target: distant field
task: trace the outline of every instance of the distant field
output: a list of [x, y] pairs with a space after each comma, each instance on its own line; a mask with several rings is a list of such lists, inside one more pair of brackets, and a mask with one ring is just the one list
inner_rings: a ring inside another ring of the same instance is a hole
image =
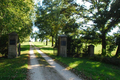
[[[95, 54], [101, 54], [102, 50], [102, 45], [98, 44], [100, 45], [96, 45], [94, 50]], [[115, 55], [117, 48], [117, 46], [115, 50], [111, 52], [111, 55]]]

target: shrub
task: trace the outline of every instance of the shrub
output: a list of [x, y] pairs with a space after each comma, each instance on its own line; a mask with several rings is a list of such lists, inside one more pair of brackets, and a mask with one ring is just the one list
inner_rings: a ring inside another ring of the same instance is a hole
[[0, 52], [1, 54], [6, 56], [7, 58], [8, 52], [8, 35], [6, 34], [7, 35], [2, 35], [0, 38]]

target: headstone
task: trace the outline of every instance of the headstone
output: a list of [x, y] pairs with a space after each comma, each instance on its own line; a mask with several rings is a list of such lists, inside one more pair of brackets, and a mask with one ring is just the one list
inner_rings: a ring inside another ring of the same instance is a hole
[[13, 58], [17, 57], [17, 54], [18, 48], [17, 48], [18, 36], [16, 32], [13, 32], [9, 34], [8, 41], [8, 58]]
[[58, 45], [58, 55], [65, 57], [67, 57], [67, 36], [63, 35], [61, 35], [60, 37], [59, 35], [58, 42], [59, 40]]
[[94, 45], [89, 45], [88, 48], [88, 53], [90, 56], [94, 56]]

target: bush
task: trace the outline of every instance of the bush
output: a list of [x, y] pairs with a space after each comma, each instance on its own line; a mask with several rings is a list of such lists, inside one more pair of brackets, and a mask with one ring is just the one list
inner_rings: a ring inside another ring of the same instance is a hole
[[6, 56], [7, 58], [8, 52], [8, 35], [6, 34], [7, 35], [2, 35], [0, 38], [0, 52], [1, 54]]
[[73, 39], [72, 36], [68, 36], [67, 39], [67, 50], [68, 56], [78, 55], [81, 48], [82, 48], [82, 44], [80, 39]]

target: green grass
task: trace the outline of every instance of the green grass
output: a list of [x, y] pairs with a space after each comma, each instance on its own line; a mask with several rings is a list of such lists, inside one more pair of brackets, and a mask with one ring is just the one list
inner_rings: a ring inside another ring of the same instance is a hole
[[46, 46], [44, 43], [38, 42], [31, 42], [37, 47], [39, 47], [44, 53], [44, 51], [49, 54], [53, 54], [53, 46], [52, 48], [50, 44]]
[[[95, 45], [94, 52], [96, 54], [101, 54], [102, 52], [102, 45], [98, 44], [99, 45]], [[115, 50], [112, 51], [111, 54], [113, 57], [115, 55], [117, 48], [116, 46]]]
[[80, 72], [79, 74], [81, 74], [81, 73], [88, 77], [91, 79], [92, 78], [94, 80], [100, 80], [98, 79], [103, 80], [119, 80], [120, 78], [119, 74], [120, 76], [120, 68], [119, 68], [115, 66], [102, 63], [101, 62], [91, 61], [87, 59], [73, 58], [68, 57], [68, 58], [61, 57], [57, 57], [54, 59], [58, 60], [72, 68], [76, 69], [79, 73]]
[[48, 47], [39, 45], [37, 45], [37, 47], [41, 47], [41, 51], [42, 51], [47, 54], [53, 57], [57, 60], [67, 65], [69, 65], [67, 66], [75, 69], [76, 69], [78, 73], [76, 74], [78, 74], [85, 78], [86, 75], [87, 79], [100, 80], [98, 79], [103, 80], [119, 80], [120, 78], [120, 68], [116, 66], [103, 63], [95, 61], [92, 61], [88, 59], [82, 58], [78, 58], [66, 57], [68, 58], [58, 56], [54, 56], [53, 52], [53, 48], [52, 47]]
[[25, 80], [27, 76], [28, 64], [28, 57], [29, 49], [30, 47], [28, 42], [24, 43], [21, 45], [21, 56], [18, 57], [13, 59], [1, 58], [0, 59], [0, 80]]
[[46, 67], [47, 65], [47, 67], [51, 65], [41, 56], [42, 55], [38, 53], [37, 50], [33, 49], [35, 50], [33, 50], [36, 57], [41, 67], [42, 66]]

